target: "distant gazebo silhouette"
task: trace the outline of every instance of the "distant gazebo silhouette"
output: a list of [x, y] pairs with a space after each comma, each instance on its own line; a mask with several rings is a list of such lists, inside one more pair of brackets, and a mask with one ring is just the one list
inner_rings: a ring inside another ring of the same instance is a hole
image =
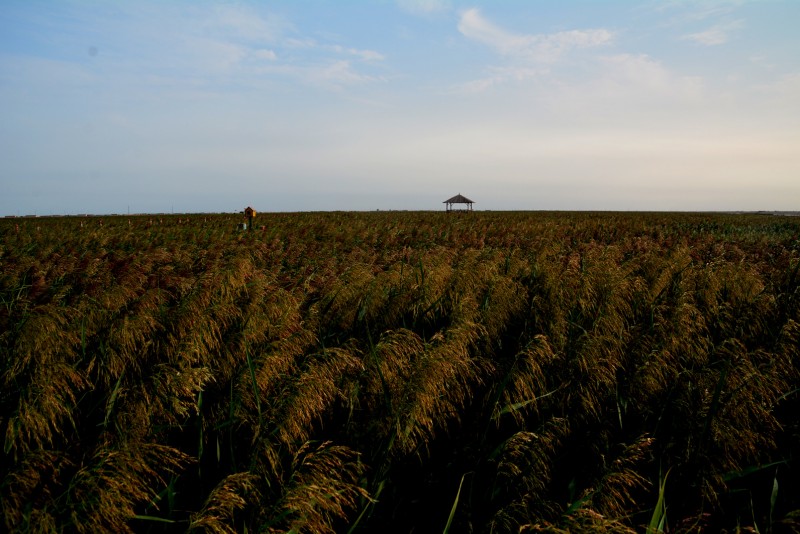
[[472, 211], [474, 202], [460, 194], [459, 194], [443, 202], [446, 204], [446, 211], [448, 212], [453, 211], [453, 204], [467, 204], [467, 211]]

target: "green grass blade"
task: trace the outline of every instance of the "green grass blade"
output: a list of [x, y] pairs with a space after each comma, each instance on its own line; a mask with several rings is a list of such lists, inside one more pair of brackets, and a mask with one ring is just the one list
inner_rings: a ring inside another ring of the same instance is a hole
[[443, 534], [447, 534], [448, 533], [455, 515], [458, 505], [460, 499], [460, 495], [463, 484], [465, 478], [468, 473], [465, 473], [461, 478], [455, 499], [453, 504], [446, 524], [443, 531]]
[[496, 414], [491, 418], [494, 420], [499, 419], [499, 417], [505, 414], [515, 412], [527, 406], [552, 395], [559, 391], [561, 388], [561, 387], [541, 395], [535, 398], [529, 399], [515, 403], [509, 404], [504, 407]]
[[114, 407], [115, 402], [119, 392], [124, 374], [123, 372], [118, 378], [116, 382], [115, 386], [111, 394], [107, 403], [106, 412], [105, 417], [103, 423], [103, 428], [107, 427], [110, 418]]
[[135, 519], [139, 520], [157, 522], [173, 524], [177, 522], [177, 521], [159, 517], [155, 516], [145, 515], [140, 515], [138, 514], [133, 516]]
[[659, 532], [663, 532], [666, 520], [666, 516], [665, 493], [667, 478], [671, 469], [667, 471], [659, 486], [659, 496], [649, 524], [646, 533], [651, 534]]
[[769, 521], [770, 528], [772, 526], [775, 508], [778, 496], [779, 486], [777, 476], [777, 468], [776, 473], [773, 481], [773, 485], [771, 494], [770, 498]]

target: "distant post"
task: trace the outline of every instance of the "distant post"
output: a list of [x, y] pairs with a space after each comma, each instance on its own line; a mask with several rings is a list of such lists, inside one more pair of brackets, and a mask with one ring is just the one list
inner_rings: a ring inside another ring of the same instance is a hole
[[252, 207], [248, 206], [244, 211], [246, 219], [247, 219], [248, 231], [252, 231], [253, 229], [253, 222], [256, 215], [256, 212]]

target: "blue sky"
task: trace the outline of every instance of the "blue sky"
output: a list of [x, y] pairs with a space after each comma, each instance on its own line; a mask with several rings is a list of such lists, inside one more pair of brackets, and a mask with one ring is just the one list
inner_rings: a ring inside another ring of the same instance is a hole
[[442, 201], [459, 192], [475, 201], [477, 210], [800, 210], [800, 3], [796, 1], [699, 0], [695, 1], [459, 1], [438, 0], [214, 2], [137, 0], [129, 2], [4, 0], [0, 15], [0, 215], [44, 214], [238, 211], [251, 204], [260, 211], [442, 209]]

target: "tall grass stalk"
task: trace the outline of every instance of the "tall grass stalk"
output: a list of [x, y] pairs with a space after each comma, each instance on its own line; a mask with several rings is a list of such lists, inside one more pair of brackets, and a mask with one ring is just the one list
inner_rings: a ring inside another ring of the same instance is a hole
[[455, 498], [448, 517], [447, 521], [443, 530], [443, 534], [447, 534], [450, 530], [457, 510], [460, 498], [462, 486], [465, 478], [469, 473], [465, 473], [461, 478]]
[[666, 488], [667, 479], [671, 470], [671, 467], [664, 476], [660, 480], [658, 498], [649, 523], [647, 529], [647, 534], [654, 534], [660, 532], [665, 532], [666, 526], [667, 525]]

